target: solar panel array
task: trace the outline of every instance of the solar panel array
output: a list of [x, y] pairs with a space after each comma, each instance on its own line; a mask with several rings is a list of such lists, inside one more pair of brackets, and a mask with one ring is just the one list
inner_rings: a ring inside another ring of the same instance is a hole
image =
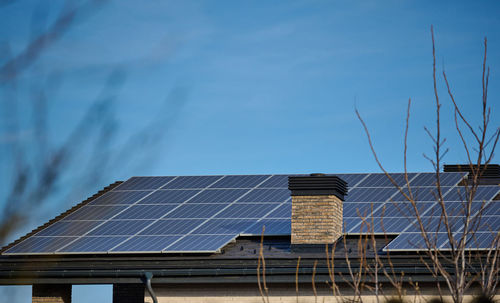
[[[291, 235], [291, 198], [288, 188], [288, 175], [231, 175], [222, 176], [134, 177], [75, 211], [67, 216], [7, 250], [2, 254], [71, 254], [94, 253], [138, 253], [215, 252], [240, 235], [259, 235], [265, 225], [265, 235]], [[349, 184], [349, 193], [344, 204], [344, 232], [349, 233], [362, 233], [367, 232], [400, 234], [387, 248], [392, 249], [418, 249], [419, 242], [415, 222], [415, 213], [408, 201], [384, 174], [337, 174]], [[435, 197], [435, 178], [433, 173], [411, 173], [408, 178], [419, 213], [432, 226], [440, 213]], [[483, 200], [492, 206], [483, 213], [484, 222], [475, 244], [488, 242], [488, 231], [500, 229], [498, 217], [500, 202], [490, 201], [500, 191], [498, 186], [481, 186], [476, 195], [475, 210]], [[441, 183], [446, 205], [458, 213], [452, 218], [460, 218], [461, 194], [456, 186], [466, 174], [460, 173], [442, 173]], [[392, 174], [394, 181], [410, 194], [403, 174]], [[457, 219], [456, 232], [461, 232]], [[444, 239], [440, 246], [446, 248]]]

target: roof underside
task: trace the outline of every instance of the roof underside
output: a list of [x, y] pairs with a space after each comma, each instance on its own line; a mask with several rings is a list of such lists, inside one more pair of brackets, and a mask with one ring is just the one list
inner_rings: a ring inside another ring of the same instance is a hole
[[[3, 249], [1, 255], [70, 254], [200, 253], [210, 253], [217, 252], [241, 235], [259, 235], [265, 225], [265, 235], [290, 235], [291, 201], [290, 193], [287, 187], [288, 175], [229, 175], [225, 176], [190, 176], [134, 177], [83, 203]], [[349, 191], [344, 204], [344, 230], [346, 234], [391, 234], [397, 237], [383, 249], [406, 251], [425, 249], [414, 211], [417, 211], [436, 248], [444, 250], [449, 248], [448, 236], [439, 224], [442, 211], [436, 200], [435, 173], [411, 173], [407, 176], [417, 209], [413, 208], [405, 196], [409, 191], [404, 174], [391, 174], [394, 182], [401, 187], [403, 193], [383, 174], [335, 174], [349, 183]], [[482, 186], [477, 189], [472, 206], [472, 216], [476, 216], [481, 209], [481, 220], [468, 244], [470, 249], [489, 248], [496, 233], [500, 228], [500, 201], [493, 200], [499, 193], [500, 187], [495, 185]], [[467, 174], [457, 172], [441, 173], [441, 189], [453, 233], [459, 236], [463, 231], [464, 210], [463, 205], [467, 191], [465, 187], [458, 185]]]

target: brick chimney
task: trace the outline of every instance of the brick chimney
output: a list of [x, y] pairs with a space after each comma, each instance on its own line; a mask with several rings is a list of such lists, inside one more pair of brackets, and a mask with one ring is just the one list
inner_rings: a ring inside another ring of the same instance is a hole
[[347, 183], [338, 177], [321, 174], [312, 174], [309, 176], [290, 176], [288, 182], [288, 186], [291, 191], [292, 199], [291, 244], [330, 244], [335, 242], [342, 236], [343, 214], [343, 205], [344, 197], [347, 193]]

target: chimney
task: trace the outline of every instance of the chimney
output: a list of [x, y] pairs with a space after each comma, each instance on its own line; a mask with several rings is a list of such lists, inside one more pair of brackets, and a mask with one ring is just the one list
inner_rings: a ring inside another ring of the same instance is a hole
[[347, 193], [347, 183], [343, 180], [336, 176], [328, 176], [324, 174], [312, 174], [308, 176], [290, 176], [288, 180], [288, 186], [291, 191], [292, 199], [291, 244], [330, 244], [335, 242], [342, 236], [343, 214], [343, 205], [344, 197]]

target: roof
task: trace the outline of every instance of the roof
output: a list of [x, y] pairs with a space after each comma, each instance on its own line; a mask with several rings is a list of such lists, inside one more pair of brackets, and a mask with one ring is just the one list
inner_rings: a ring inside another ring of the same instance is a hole
[[[134, 177], [122, 183], [117, 182], [1, 250], [2, 255], [128, 253], [210, 253], [217, 252], [240, 235], [259, 235], [265, 225], [265, 235], [290, 235], [291, 197], [288, 188], [288, 175], [230, 175], [226, 176], [190, 176]], [[398, 236], [383, 249], [407, 251], [423, 249], [421, 233], [415, 218], [415, 211], [403, 194], [409, 192], [404, 174], [392, 174], [393, 182], [402, 187], [400, 192], [384, 174], [336, 174], [349, 183], [349, 192], [343, 208], [344, 234], [354, 234], [372, 232], [376, 234], [393, 234]], [[434, 230], [441, 219], [441, 210], [436, 198], [435, 173], [411, 173], [407, 176], [420, 216], [431, 232], [438, 232], [434, 235], [437, 248], [445, 249], [449, 246], [445, 230]], [[476, 231], [477, 238], [471, 241], [470, 248], [488, 248], [495, 234], [490, 230], [500, 230], [500, 203], [493, 200], [500, 191], [500, 187], [495, 185], [480, 185], [475, 194], [472, 211], [479, 214], [480, 209], [483, 223]], [[468, 174], [458, 172], [441, 173], [440, 190], [443, 194], [454, 233], [462, 232], [463, 209], [462, 205], [467, 188], [459, 185]]]
[[[197, 283], [201, 281], [230, 281], [234, 276], [254, 282], [261, 238], [262, 226], [266, 226], [263, 244], [270, 282], [294, 279], [298, 256], [302, 258], [301, 278], [309, 281], [314, 261], [318, 261], [318, 277], [328, 274], [324, 246], [303, 247], [300, 251], [290, 246], [290, 225], [291, 199], [287, 184], [288, 175], [232, 175], [227, 176], [191, 176], [133, 177], [124, 182], [116, 182], [2, 249], [0, 259], [0, 284], [67, 283], [109, 283], [121, 281], [134, 282], [146, 271], [154, 272], [156, 282], [183, 281]], [[344, 237], [335, 248], [336, 267], [341, 273], [346, 257], [356, 259], [360, 235], [373, 234], [377, 244], [372, 253], [386, 259], [391, 251], [391, 261], [402, 271], [416, 275], [421, 282], [432, 279], [421, 259], [422, 244], [414, 224], [415, 218], [400, 192], [383, 174], [334, 174], [348, 182], [349, 192], [343, 205]], [[480, 185], [471, 207], [485, 220], [478, 227], [468, 248], [475, 249], [488, 246], [489, 236], [499, 231], [500, 185]], [[408, 178], [420, 213], [430, 227], [434, 227], [440, 212], [435, 197], [435, 175], [431, 173], [409, 173]], [[445, 203], [449, 210], [454, 233], [459, 234], [463, 230], [459, 221], [463, 216], [462, 200], [467, 173], [457, 172], [441, 173], [441, 182]], [[440, 230], [433, 229], [437, 245], [446, 255], [447, 243]], [[404, 174], [391, 174], [393, 181], [406, 190]], [[170, 249], [183, 240], [190, 239], [182, 249]], [[121, 247], [130, 247], [134, 249], [115, 250]], [[371, 223], [369, 230], [366, 223]]]

